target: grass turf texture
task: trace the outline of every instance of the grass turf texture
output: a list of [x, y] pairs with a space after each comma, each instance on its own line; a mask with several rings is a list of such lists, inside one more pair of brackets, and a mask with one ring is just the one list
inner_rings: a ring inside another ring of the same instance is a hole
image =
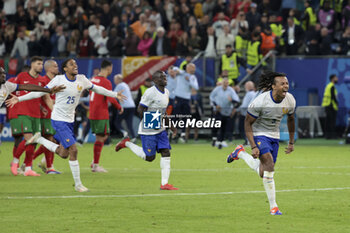
[[[209, 142], [196, 144], [174, 144], [172, 152], [170, 183], [181, 189], [177, 191], [159, 191], [160, 179], [159, 157], [152, 163], [144, 162], [127, 149], [114, 153], [114, 146], [104, 147], [100, 163], [110, 172], [103, 174], [92, 173], [89, 166], [92, 159], [92, 143], [78, 148], [78, 154], [83, 184], [90, 189], [89, 193], [80, 194], [74, 191], [72, 177], [67, 160], [55, 157], [55, 167], [64, 173], [60, 175], [44, 175], [37, 177], [11, 176], [9, 167], [12, 157], [12, 143], [1, 144], [0, 165], [0, 232], [4, 233], [27, 232], [175, 232], [333, 232], [348, 232], [350, 215], [350, 150], [348, 145], [338, 145], [336, 141], [327, 141], [322, 140], [299, 140], [295, 146], [295, 152], [286, 156], [283, 151], [285, 145], [281, 144], [278, 160], [276, 166], [275, 180], [277, 192], [277, 202], [284, 216], [270, 216], [268, 203], [261, 179], [241, 159], [230, 164], [226, 164], [226, 156], [232, 151], [233, 146], [219, 150], [210, 146]], [[39, 171], [37, 167], [38, 159], [34, 162], [34, 170]]]

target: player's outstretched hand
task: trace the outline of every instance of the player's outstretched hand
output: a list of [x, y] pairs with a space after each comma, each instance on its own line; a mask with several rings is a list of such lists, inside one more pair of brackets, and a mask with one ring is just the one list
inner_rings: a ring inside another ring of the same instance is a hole
[[59, 86], [55, 86], [50, 89], [50, 94], [54, 94], [58, 92], [60, 92], [67, 87], [63, 86], [65, 85], [61, 85]]
[[5, 101], [6, 106], [12, 108], [15, 104], [19, 102], [19, 101], [18, 97], [12, 94], [11, 93], [11, 97], [13, 97]]
[[289, 154], [294, 151], [294, 145], [292, 144], [288, 144], [288, 145], [285, 149], [285, 153], [288, 154]]
[[121, 92], [117, 92], [117, 96], [116, 97], [118, 100], [122, 102], [128, 98], [121, 93], [124, 91], [119, 91]]

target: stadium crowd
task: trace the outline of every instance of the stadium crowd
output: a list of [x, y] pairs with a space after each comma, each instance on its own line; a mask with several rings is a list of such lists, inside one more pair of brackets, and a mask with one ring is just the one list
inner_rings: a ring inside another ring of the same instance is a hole
[[350, 1], [342, 0], [323, 0], [319, 1], [303, 0], [169, 0], [162, 1], [158, 0], [151, 1], [141, 0], [130, 1], [124, 0], [91, 0], [87, 1], [77, 0], [5, 0], [0, 2], [0, 57], [27, 58], [37, 55], [48, 57], [103, 57], [169, 55], [177, 55], [181, 56], [194, 55], [201, 51], [205, 51], [205, 57], [214, 57], [224, 54], [226, 45], [231, 44], [237, 51], [247, 48], [248, 41], [252, 40], [255, 34], [261, 42], [260, 48], [263, 55], [271, 49], [276, 49], [280, 54], [293, 55], [315, 55], [348, 54], [350, 43]]

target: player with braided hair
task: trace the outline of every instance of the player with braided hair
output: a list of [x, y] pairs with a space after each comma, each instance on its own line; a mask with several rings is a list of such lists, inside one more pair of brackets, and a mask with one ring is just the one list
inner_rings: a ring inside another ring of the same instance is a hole
[[293, 96], [288, 92], [289, 86], [288, 80], [286, 74], [268, 71], [261, 75], [258, 88], [262, 93], [255, 98], [249, 106], [245, 120], [245, 132], [252, 149], [252, 155], [248, 154], [245, 150], [242, 145], [237, 146], [235, 150], [227, 157], [227, 162], [230, 163], [241, 158], [247, 163], [249, 167], [256, 171], [263, 179], [264, 186], [270, 205], [270, 215], [283, 215], [276, 203], [275, 193], [274, 172], [274, 166], [276, 162], [279, 146], [280, 131], [279, 126], [284, 115], [288, 114], [288, 119], [289, 143], [284, 153], [289, 154], [294, 150], [294, 135], [295, 131], [294, 114], [296, 102]]

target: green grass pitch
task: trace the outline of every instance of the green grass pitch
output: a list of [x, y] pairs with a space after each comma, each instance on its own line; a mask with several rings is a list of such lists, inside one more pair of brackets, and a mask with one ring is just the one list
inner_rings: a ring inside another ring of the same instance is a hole
[[[81, 194], [74, 191], [72, 177], [67, 160], [55, 156], [55, 167], [64, 173], [60, 175], [44, 175], [37, 177], [11, 176], [9, 167], [12, 157], [12, 143], [3, 143], [0, 148], [0, 232], [5, 233], [58, 232], [56, 233], [103, 232], [236, 232], [244, 233], [269, 232], [293, 233], [300, 232], [310, 233], [315, 232], [345, 233], [350, 231], [350, 149], [348, 145], [339, 145], [337, 141], [317, 140], [298, 140], [292, 155], [285, 155], [283, 151], [285, 145], [281, 144], [275, 175], [277, 201], [283, 216], [269, 216], [269, 207], [261, 179], [241, 159], [230, 164], [226, 164], [226, 155], [232, 151], [233, 146], [219, 150], [210, 146], [209, 142], [193, 144], [180, 144], [172, 145], [172, 152], [170, 183], [178, 187], [179, 191], [159, 191], [160, 179], [159, 156], [151, 163], [143, 161], [126, 149], [115, 154], [113, 145], [104, 147], [100, 163], [110, 172], [103, 174], [91, 173], [89, 166], [92, 159], [92, 143], [79, 148], [78, 156], [83, 184], [91, 190], [87, 193]], [[38, 161], [34, 161], [34, 170], [39, 171], [37, 167]]]

